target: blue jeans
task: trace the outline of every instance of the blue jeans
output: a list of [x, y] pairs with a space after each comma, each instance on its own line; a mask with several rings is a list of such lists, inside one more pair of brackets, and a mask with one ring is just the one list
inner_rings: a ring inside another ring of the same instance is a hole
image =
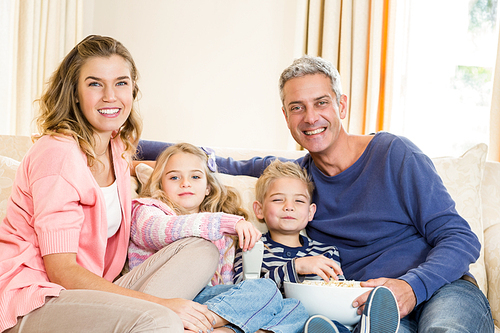
[[488, 301], [480, 289], [470, 282], [460, 279], [439, 288], [429, 300], [421, 304], [417, 307], [407, 316], [401, 320], [398, 333], [406, 333], [449, 332], [494, 333], [494, 326], [491, 311]]
[[278, 333], [301, 333], [306, 322], [309, 316], [305, 308], [300, 301], [293, 299], [283, 298], [274, 281], [267, 279], [250, 279], [235, 285], [218, 285], [211, 287], [206, 287], [195, 297], [194, 301], [207, 305], [209, 309], [231, 323], [231, 325], [227, 325], [236, 332], [254, 332], [260, 329], [267, 330]]

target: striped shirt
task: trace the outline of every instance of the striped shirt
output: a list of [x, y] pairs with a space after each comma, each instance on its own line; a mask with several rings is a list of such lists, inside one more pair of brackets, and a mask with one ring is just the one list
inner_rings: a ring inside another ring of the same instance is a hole
[[[333, 260], [340, 266], [340, 261], [338, 249], [334, 246], [318, 242], [299, 234], [303, 246], [299, 247], [289, 247], [273, 241], [268, 232], [261, 237], [264, 244], [264, 248], [263, 261], [261, 269], [261, 277], [272, 279], [283, 293], [283, 281], [296, 283], [301, 282], [306, 278], [320, 278], [316, 275], [298, 275], [295, 268], [295, 258], [311, 256], [317, 256], [322, 255]], [[238, 249], [235, 256], [235, 260], [234, 271], [235, 269], [234, 283], [240, 283], [243, 279], [243, 269], [242, 250]]]

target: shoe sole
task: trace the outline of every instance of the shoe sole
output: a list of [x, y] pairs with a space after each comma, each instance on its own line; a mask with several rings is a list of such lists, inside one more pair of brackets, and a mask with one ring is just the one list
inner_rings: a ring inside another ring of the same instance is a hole
[[337, 328], [333, 322], [326, 317], [325, 317], [321, 315], [316, 315], [309, 318], [305, 325], [304, 332], [305, 333], [339, 333]]
[[376, 287], [371, 293], [366, 303], [364, 312], [362, 317], [361, 328], [361, 333], [396, 333], [399, 327], [399, 309], [395, 298], [392, 292], [387, 287]]

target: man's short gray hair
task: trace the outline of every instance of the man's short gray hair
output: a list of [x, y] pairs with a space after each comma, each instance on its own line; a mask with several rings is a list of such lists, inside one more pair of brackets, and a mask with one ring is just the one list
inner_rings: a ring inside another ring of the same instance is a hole
[[337, 70], [332, 63], [320, 57], [316, 57], [305, 55], [300, 58], [294, 60], [292, 64], [282, 72], [279, 81], [280, 97], [283, 105], [284, 103], [284, 94], [283, 90], [285, 83], [291, 79], [307, 75], [322, 74], [326, 75], [331, 81], [332, 89], [336, 96], [337, 103], [339, 103], [342, 93], [340, 76]]

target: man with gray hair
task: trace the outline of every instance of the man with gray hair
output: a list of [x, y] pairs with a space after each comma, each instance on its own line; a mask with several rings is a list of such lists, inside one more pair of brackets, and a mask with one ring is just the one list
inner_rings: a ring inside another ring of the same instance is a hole
[[[362, 281], [364, 286], [374, 287], [382, 285], [392, 290], [398, 302], [401, 318], [399, 332], [494, 332], [493, 321], [488, 301], [469, 272], [469, 265], [478, 259], [480, 251], [480, 243], [467, 222], [456, 211], [455, 204], [436, 171], [432, 162], [422, 151], [406, 138], [382, 132], [372, 135], [356, 135], [347, 133], [341, 122], [347, 115], [347, 96], [341, 93], [339, 74], [332, 64], [319, 57], [305, 56], [296, 60], [282, 74], [279, 81], [283, 112], [289, 129], [295, 141], [307, 150], [309, 154], [295, 161], [306, 168], [315, 185], [313, 200], [317, 207], [316, 215], [306, 228], [309, 237], [324, 243], [336, 245], [342, 255], [342, 268], [346, 279]], [[218, 158], [217, 163], [221, 172], [258, 176], [275, 157], [257, 158], [246, 161]], [[354, 300], [353, 305], [362, 313], [368, 293]], [[152, 148], [142, 145], [145, 152]]]

